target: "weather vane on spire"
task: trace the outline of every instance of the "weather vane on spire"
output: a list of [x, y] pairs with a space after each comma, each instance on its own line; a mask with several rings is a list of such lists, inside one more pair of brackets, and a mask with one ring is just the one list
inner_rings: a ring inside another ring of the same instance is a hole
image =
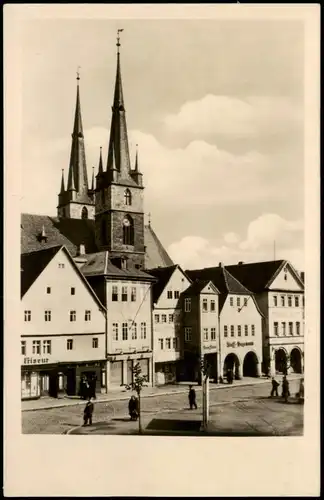
[[116, 44], [118, 49], [118, 53], [119, 53], [120, 41], [120, 33], [124, 31], [124, 29], [118, 29], [117, 32], [117, 44]]
[[77, 68], [77, 81], [81, 80], [80, 79], [80, 72], [78, 71], [82, 68], [79, 66]]

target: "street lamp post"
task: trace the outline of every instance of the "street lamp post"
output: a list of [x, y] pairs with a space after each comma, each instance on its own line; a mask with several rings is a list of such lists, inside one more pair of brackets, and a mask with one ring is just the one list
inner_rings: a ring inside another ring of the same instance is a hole
[[204, 431], [207, 431], [208, 427], [209, 417], [209, 366], [204, 357], [203, 357], [201, 361], [201, 371], [203, 375], [203, 381], [202, 385], [203, 393], [203, 406], [202, 404], [203, 411], [203, 415], [202, 426]]

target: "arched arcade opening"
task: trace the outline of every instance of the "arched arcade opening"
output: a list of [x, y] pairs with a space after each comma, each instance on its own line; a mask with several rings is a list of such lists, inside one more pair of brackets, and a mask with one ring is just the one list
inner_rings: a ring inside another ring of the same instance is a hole
[[259, 376], [258, 369], [258, 364], [259, 362], [256, 354], [252, 351], [250, 351], [245, 355], [243, 363], [243, 376], [250, 377], [257, 377]]
[[275, 369], [277, 373], [287, 374], [287, 355], [285, 350], [280, 348], [281, 349], [276, 350], [275, 355]]
[[224, 377], [226, 377], [229, 370], [233, 372], [235, 380], [240, 378], [240, 363], [239, 359], [236, 354], [232, 353], [231, 353], [226, 356], [226, 357], [224, 361], [224, 365], [223, 370]]
[[290, 365], [294, 372], [295, 373], [302, 373], [302, 358], [301, 351], [297, 348], [293, 348], [290, 355]]

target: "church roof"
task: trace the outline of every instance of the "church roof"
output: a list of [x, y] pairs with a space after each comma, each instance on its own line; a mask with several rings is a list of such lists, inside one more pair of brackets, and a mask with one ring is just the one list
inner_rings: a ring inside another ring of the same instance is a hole
[[[27, 253], [46, 248], [50, 248], [59, 245], [65, 245], [68, 250], [73, 257], [77, 255], [80, 245], [84, 245], [86, 254], [98, 252], [95, 242], [95, 221], [88, 219], [74, 219], [53, 217], [45, 215], [25, 214], [21, 214], [21, 253]], [[144, 239], [146, 248], [145, 261], [145, 268], [166, 267], [174, 264], [153, 230], [150, 226], [145, 226], [144, 231]], [[47, 240], [41, 240], [39, 237], [44, 227]]]

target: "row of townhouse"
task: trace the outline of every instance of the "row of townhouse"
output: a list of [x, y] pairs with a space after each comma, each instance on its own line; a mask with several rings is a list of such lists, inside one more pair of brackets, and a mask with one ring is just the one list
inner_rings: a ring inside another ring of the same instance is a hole
[[21, 398], [36, 397], [48, 394], [55, 397], [61, 392], [77, 396], [82, 377], [96, 379], [96, 392], [106, 392], [132, 382], [134, 364], [139, 363], [150, 384], [164, 384], [182, 380], [200, 382], [200, 362], [203, 357], [208, 361], [211, 378], [217, 381], [224, 376], [229, 368], [234, 370], [236, 378], [247, 376], [258, 376], [269, 368], [274, 372], [289, 369], [299, 372], [303, 370], [304, 321], [303, 312], [303, 283], [288, 262], [280, 261], [271, 267], [276, 269], [261, 293], [247, 288], [233, 275], [241, 273], [245, 266], [229, 269], [223, 266], [185, 272], [177, 265], [152, 269], [145, 272], [121, 263], [112, 264], [104, 251], [72, 258], [65, 245], [50, 248], [21, 255], [22, 330], [21, 339]]

